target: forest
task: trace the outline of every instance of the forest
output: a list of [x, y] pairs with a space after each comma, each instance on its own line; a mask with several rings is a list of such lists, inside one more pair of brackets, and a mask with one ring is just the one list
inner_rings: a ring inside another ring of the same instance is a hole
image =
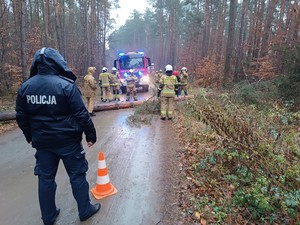
[[151, 57], [156, 69], [162, 69], [168, 62], [178, 69], [185, 65], [194, 76], [194, 84], [206, 87], [221, 88], [242, 80], [254, 81], [261, 80], [267, 80], [299, 69], [299, 43], [300, 17], [298, 0], [293, 1], [281, 0], [155, 0], [148, 0], [148, 10], [143, 14], [136, 11], [128, 12], [130, 17], [123, 26], [116, 30], [114, 29], [115, 19], [112, 9], [118, 9], [118, 0], [0, 0], [1, 7], [0, 50], [0, 76], [1, 95], [6, 94], [28, 77], [28, 73], [32, 57], [35, 51], [44, 46], [53, 47], [61, 52], [76, 75], [80, 77], [84, 75], [87, 67], [92, 65], [98, 68], [111, 65], [118, 51], [144, 50]]
[[[17, 89], [24, 80], [28, 79], [31, 61], [35, 51], [44, 46], [55, 48], [64, 56], [73, 72], [77, 75], [79, 87], [89, 66], [111, 68], [118, 52], [123, 51], [144, 51], [152, 60], [155, 70], [164, 69], [165, 64], [172, 64], [178, 71], [182, 66], [187, 67], [190, 75], [189, 84], [196, 91], [194, 99], [178, 103], [174, 126], [184, 147], [178, 155], [182, 165], [182, 175], [186, 180], [180, 182], [179, 200], [186, 224], [299, 224], [300, 218], [300, 134], [300, 4], [299, 0], [148, 0], [147, 10], [143, 14], [137, 11], [127, 12], [130, 16], [123, 26], [115, 29], [117, 16], [112, 13], [119, 8], [119, 0], [0, 0], [0, 97], [15, 94]], [[152, 108], [147, 106], [145, 111], [138, 111], [147, 114], [158, 114], [157, 107]]]

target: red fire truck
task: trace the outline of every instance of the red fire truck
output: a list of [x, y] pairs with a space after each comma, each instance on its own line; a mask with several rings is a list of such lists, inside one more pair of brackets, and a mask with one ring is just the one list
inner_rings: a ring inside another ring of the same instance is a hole
[[122, 83], [121, 87], [122, 93], [126, 93], [126, 82], [125, 77], [129, 74], [129, 70], [132, 69], [138, 79], [139, 80], [135, 83], [137, 88], [141, 87], [144, 91], [148, 91], [149, 89], [149, 75], [151, 63], [151, 60], [148, 56], [147, 58], [144, 52], [129, 52], [125, 53], [120, 53], [119, 52], [118, 57], [114, 62], [114, 66], [118, 69]]

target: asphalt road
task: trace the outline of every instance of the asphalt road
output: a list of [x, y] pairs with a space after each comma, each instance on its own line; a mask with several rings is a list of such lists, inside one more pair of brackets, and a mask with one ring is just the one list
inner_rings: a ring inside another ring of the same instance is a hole
[[[84, 224], [113, 225], [149, 225], [176, 224], [172, 219], [171, 207], [175, 204], [170, 199], [173, 184], [170, 183], [176, 164], [173, 160], [178, 147], [171, 121], [161, 121], [158, 116], [154, 116], [150, 125], [143, 125], [139, 127], [132, 127], [127, 122], [128, 116], [132, 115], [134, 108], [133, 109], [119, 110], [100, 112], [93, 119], [97, 131], [98, 141], [94, 146], [88, 149], [84, 140], [83, 144], [86, 151], [86, 157], [89, 163], [89, 169], [87, 176], [91, 189], [96, 185], [98, 157], [98, 151], [104, 151], [106, 163], [109, 172], [110, 182], [118, 189], [118, 194], [96, 201], [91, 194], [92, 202], [101, 202], [101, 211], [84, 223], [79, 221], [76, 203], [73, 197], [69, 181], [62, 163], [60, 165], [56, 180], [58, 186], [56, 195], [57, 205], [61, 210], [56, 225]], [[34, 156], [35, 150], [25, 140], [21, 131], [17, 129], [0, 136], [0, 149], [1, 153], [0, 162], [0, 224], [7, 225], [42, 225], [40, 215], [37, 192], [37, 178], [33, 174], [35, 162]], [[139, 95], [139, 101], [143, 98], [147, 94]]]

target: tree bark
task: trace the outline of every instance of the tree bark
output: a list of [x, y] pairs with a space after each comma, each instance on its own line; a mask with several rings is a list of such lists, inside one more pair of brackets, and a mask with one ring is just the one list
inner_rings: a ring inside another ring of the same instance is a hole
[[48, 12], [49, 14], [48, 9], [50, 9], [46, 6], [45, 5], [45, 0], [42, 0], [41, 2], [42, 12], [44, 25], [43, 29], [44, 27], [44, 36], [45, 34], [44, 41], [44, 46], [48, 46], [49, 44], [49, 21]]
[[25, 17], [26, 9], [26, 0], [22, 0], [20, 1], [21, 5], [20, 9], [21, 11], [21, 21], [20, 25], [21, 41], [21, 62], [23, 79], [24, 82], [27, 78], [27, 68], [26, 51], [26, 15]]
[[241, 21], [240, 24], [241, 24], [240, 29], [239, 36], [237, 53], [235, 70], [234, 75], [234, 81], [238, 81], [238, 75], [242, 70], [243, 52], [243, 44], [245, 32], [245, 17], [247, 13], [248, 1], [249, 0], [243, 0], [242, 9]]
[[273, 22], [273, 15], [275, 11], [275, 7], [278, 1], [279, 0], [269, 0], [269, 1], [266, 18], [265, 22], [264, 31], [262, 39], [261, 52], [261, 56], [263, 57], [267, 55], [269, 46], [270, 46], [269, 40], [269, 36], [272, 22]]
[[62, 33], [63, 33], [61, 25], [59, 9], [59, 5], [58, 0], [53, 0], [54, 14], [55, 18], [56, 32], [58, 48], [58, 50], [65, 58], [64, 43], [63, 45]]
[[157, 3], [159, 7], [159, 46], [158, 59], [158, 63], [160, 64], [156, 65], [160, 68], [163, 68], [163, 64], [162, 60], [163, 56], [163, 45], [164, 41], [163, 30], [163, 24], [164, 20], [163, 19], [163, 15], [162, 0], [158, 0], [158, 3]]
[[209, 5], [210, 7], [210, 2], [209, 0], [205, 0], [205, 6], [204, 23], [203, 37], [202, 46], [202, 57], [205, 58], [207, 56], [209, 43], [210, 29], [210, 10]]
[[260, 0], [260, 3], [258, 9], [258, 16], [256, 22], [256, 26], [255, 30], [256, 30], [255, 34], [255, 38], [253, 54], [253, 58], [257, 60], [260, 55], [259, 55], [261, 48], [262, 32], [263, 22], [265, 6], [265, 0]]
[[229, 84], [231, 77], [230, 72], [231, 74], [231, 62], [233, 57], [234, 43], [235, 24], [236, 16], [236, 0], [230, 0], [230, 10], [229, 27], [227, 43], [226, 48], [225, 66], [224, 71], [224, 83], [222, 83], [226, 86], [228, 84]]
[[217, 44], [216, 53], [216, 62], [219, 63], [220, 63], [222, 57], [223, 49], [224, 31], [225, 24], [225, 20], [224, 15], [226, 14], [227, 6], [226, 0], [223, 0], [222, 5], [221, 5], [219, 10], [218, 11], [218, 22], [217, 33], [217, 37], [216, 46]]

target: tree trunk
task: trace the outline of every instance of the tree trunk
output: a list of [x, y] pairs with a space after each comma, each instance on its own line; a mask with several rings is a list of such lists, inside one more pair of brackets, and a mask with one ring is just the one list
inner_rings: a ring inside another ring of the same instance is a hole
[[261, 50], [261, 46], [262, 34], [262, 30], [264, 14], [265, 4], [265, 0], [260, 0], [260, 2], [258, 10], [258, 17], [256, 21], [256, 27], [254, 47], [253, 56], [254, 59], [258, 59], [260, 50]]
[[248, 4], [248, 0], [243, 0], [242, 9], [241, 21], [240, 24], [241, 24], [240, 29], [239, 36], [237, 54], [236, 61], [235, 65], [236, 64], [234, 75], [234, 81], [238, 81], [238, 75], [241, 71], [242, 70], [243, 52], [243, 43], [245, 32], [245, 16], [247, 13]]
[[160, 68], [163, 68], [163, 64], [162, 60], [163, 56], [163, 45], [164, 41], [163, 30], [163, 21], [164, 23], [163, 17], [162, 0], [158, 0], [159, 12], [159, 44], [158, 61], [158, 65], [156, 65]]
[[248, 48], [246, 54], [249, 61], [252, 61], [254, 45], [255, 28], [257, 13], [257, 0], [254, 0], [252, 4], [251, 5], [250, 12], [252, 12], [249, 17], [250, 17], [249, 19], [250, 21], [249, 34], [247, 42]]
[[217, 1], [212, 8], [212, 12], [211, 13], [212, 17], [211, 26], [211, 31], [208, 50], [208, 55], [210, 56], [214, 56], [215, 52], [216, 47], [217, 49], [216, 43], [217, 37], [217, 33], [218, 17], [218, 13], [219, 9], [221, 6], [221, 1]]
[[230, 0], [230, 2], [229, 27], [227, 43], [226, 48], [226, 52], [224, 74], [224, 83], [222, 83], [226, 86], [228, 84], [229, 84], [231, 77], [230, 72], [231, 74], [231, 63], [233, 55], [234, 45], [234, 35], [235, 31], [236, 9], [236, 0]]
[[94, 38], [96, 33], [95, 28], [95, 23], [96, 25], [95, 19], [96, 21], [95, 8], [95, 0], [91, 0], [91, 14], [90, 31], [90, 50], [89, 65], [94, 65], [95, 56], [94, 45], [95, 47]]
[[207, 56], [208, 52], [209, 41], [210, 31], [210, 12], [209, 8], [210, 2], [209, 0], [205, 0], [205, 6], [204, 23], [203, 37], [202, 46], [202, 57], [205, 58]]
[[41, 3], [42, 11], [44, 26], [44, 36], [45, 34], [44, 42], [44, 46], [48, 46], [49, 44], [49, 21], [48, 12], [49, 14], [48, 9], [50, 9], [46, 6], [45, 5], [45, 0], [42, 0]]
[[224, 15], [226, 14], [227, 6], [226, 0], [223, 0], [222, 4], [218, 12], [218, 24], [217, 33], [217, 37], [216, 46], [217, 44], [216, 53], [216, 62], [219, 63], [220, 63], [222, 57], [223, 49], [224, 31], [225, 24], [225, 20]]
[[26, 9], [26, 0], [22, 0], [20, 1], [21, 5], [20, 9], [21, 11], [21, 21], [20, 25], [21, 41], [21, 62], [22, 68], [23, 80], [24, 82], [27, 78], [27, 68], [26, 51], [26, 15], [25, 17]]
[[279, 0], [269, 0], [269, 1], [266, 18], [265, 23], [263, 36], [262, 40], [261, 51], [261, 56], [263, 57], [267, 55], [269, 46], [270, 46], [269, 40], [269, 36], [272, 22], [273, 22], [273, 15], [275, 11], [275, 7], [278, 1]]
[[293, 30], [292, 39], [294, 43], [299, 43], [298, 40], [300, 24], [300, 13], [299, 9], [300, 11], [300, 7], [298, 1], [299, 0], [296, 0], [294, 1], [293, 16], [294, 14], [293, 19], [294, 23]]
[[55, 18], [56, 32], [58, 48], [58, 50], [64, 57], [65, 55], [64, 46], [62, 38], [62, 31], [60, 19], [59, 12], [59, 7], [58, 0], [53, 0], [54, 14]]

